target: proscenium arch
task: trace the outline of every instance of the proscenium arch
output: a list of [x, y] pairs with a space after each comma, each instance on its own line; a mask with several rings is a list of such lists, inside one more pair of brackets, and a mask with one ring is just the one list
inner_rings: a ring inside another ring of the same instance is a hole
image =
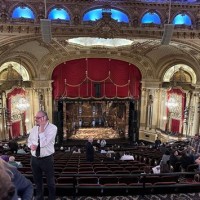
[[193, 69], [187, 65], [183, 64], [176, 64], [172, 66], [165, 72], [165, 73], [163, 77], [163, 82], [170, 82], [170, 79], [173, 75], [175, 73], [181, 68], [189, 73], [192, 79], [192, 83], [195, 84], [196, 84], [197, 80], [196, 74], [195, 73]]
[[22, 77], [24, 82], [25, 81], [29, 81], [30, 79], [29, 73], [28, 72], [24, 66], [20, 63], [12, 61], [8, 61], [10, 62], [6, 62], [0, 66], [0, 73], [4, 70], [8, 68], [9, 65], [12, 65], [14, 70], [16, 70]]

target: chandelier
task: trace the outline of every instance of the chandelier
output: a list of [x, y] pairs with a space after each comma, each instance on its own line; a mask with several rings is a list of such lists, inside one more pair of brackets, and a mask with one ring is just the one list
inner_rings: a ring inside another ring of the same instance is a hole
[[18, 103], [17, 101], [16, 108], [21, 112], [23, 112], [27, 110], [30, 106], [29, 102], [28, 101], [25, 97], [21, 97], [20, 99], [19, 97]]
[[166, 105], [170, 110], [178, 106], [178, 103], [175, 98], [171, 97], [170, 97], [168, 101], [167, 103], [166, 101]]

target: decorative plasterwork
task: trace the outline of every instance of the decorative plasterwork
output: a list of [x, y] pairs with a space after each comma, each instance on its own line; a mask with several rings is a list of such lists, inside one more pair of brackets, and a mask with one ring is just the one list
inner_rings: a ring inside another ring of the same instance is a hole
[[27, 81], [30, 80], [29, 74], [28, 73], [25, 67], [23, 67], [20, 63], [14, 62], [8, 62], [4, 63], [1, 67], [0, 65], [0, 73], [4, 70], [8, 68], [8, 66], [13, 66], [11, 67], [15, 70], [22, 76], [23, 80], [23, 81]]
[[195, 72], [194, 73], [193, 69], [186, 65], [182, 64], [177, 64], [179, 65], [176, 65], [168, 69], [165, 74], [163, 78], [163, 82], [170, 82], [171, 77], [181, 68], [187, 72], [189, 73], [192, 78], [192, 83], [195, 84], [196, 84], [197, 78]]
[[50, 80], [51, 81], [47, 80], [43, 81], [39, 80], [35, 81], [32, 81], [32, 85], [33, 89], [46, 88], [51, 88], [52, 81]]

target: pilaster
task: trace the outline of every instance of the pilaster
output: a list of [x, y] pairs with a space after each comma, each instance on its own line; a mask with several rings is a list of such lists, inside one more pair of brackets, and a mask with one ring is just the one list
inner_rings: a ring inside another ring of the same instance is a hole
[[195, 93], [197, 94], [194, 96], [194, 105], [193, 103], [194, 107], [194, 113], [193, 124], [191, 124], [192, 128], [191, 132], [191, 136], [192, 136], [199, 133], [199, 129], [200, 115], [200, 98], [199, 93]]

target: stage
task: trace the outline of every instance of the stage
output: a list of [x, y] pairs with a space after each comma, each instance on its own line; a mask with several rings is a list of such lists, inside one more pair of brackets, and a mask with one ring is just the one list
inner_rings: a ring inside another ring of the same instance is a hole
[[121, 136], [120, 136], [118, 132], [113, 129], [109, 127], [107, 128], [102, 127], [100, 128], [79, 128], [76, 132], [76, 133], [72, 135], [69, 139], [74, 140], [86, 140], [90, 137], [91, 137], [95, 140], [102, 139], [118, 139], [123, 137]]

